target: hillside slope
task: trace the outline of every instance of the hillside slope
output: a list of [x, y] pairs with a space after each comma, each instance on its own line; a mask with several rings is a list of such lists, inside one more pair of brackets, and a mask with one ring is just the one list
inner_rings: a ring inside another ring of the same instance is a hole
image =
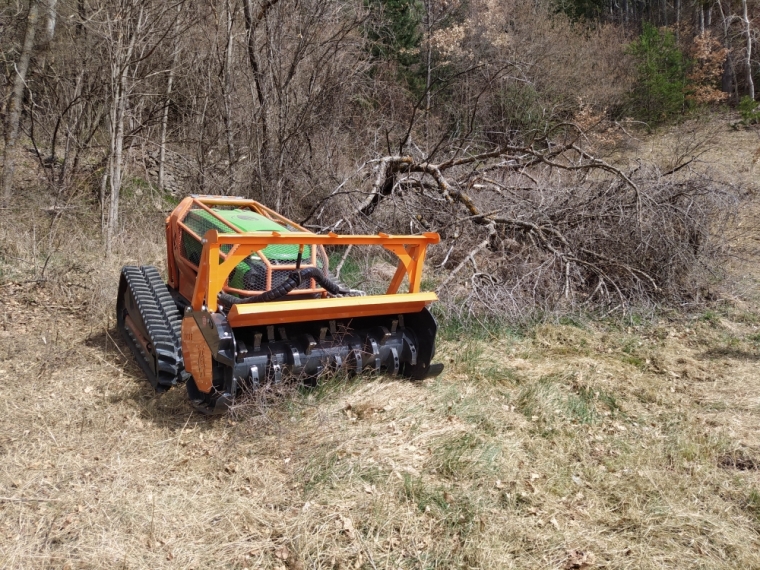
[[[135, 229], [118, 249], [118, 258], [104, 264], [87, 247], [92, 236], [79, 229], [67, 260], [51, 262], [63, 277], [55, 283], [23, 278], [30, 271], [20, 260], [0, 284], [0, 384], [0, 568], [480, 568], [760, 568], [760, 313], [756, 308], [758, 260], [754, 255], [756, 197], [743, 209], [744, 238], [735, 271], [740, 279], [726, 292], [738, 298], [684, 315], [668, 311], [653, 320], [635, 317], [598, 323], [569, 320], [517, 333], [441, 341], [438, 355], [448, 368], [440, 378], [418, 384], [387, 378], [334, 381], [316, 390], [298, 391], [267, 400], [251, 398], [232, 416], [213, 420], [191, 412], [182, 389], [155, 398], [106, 318], [120, 262], [156, 262], [161, 259], [160, 214], [155, 233]], [[719, 127], [712, 150], [698, 158], [751, 193], [758, 190], [751, 168], [756, 133]], [[674, 149], [673, 132], [655, 140], [642, 139], [640, 145], [663, 157]], [[4, 252], [9, 252], [12, 231], [3, 227]]]

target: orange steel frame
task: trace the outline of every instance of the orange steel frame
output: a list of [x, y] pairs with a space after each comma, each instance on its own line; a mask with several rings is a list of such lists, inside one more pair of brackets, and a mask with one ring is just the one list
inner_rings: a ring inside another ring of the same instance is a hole
[[[203, 238], [186, 225], [183, 221], [191, 209], [202, 209], [218, 220], [222, 224], [230, 228], [230, 233], [243, 234], [240, 230], [228, 222], [211, 208], [217, 205], [247, 209], [279, 223], [288, 225], [303, 232], [308, 232], [304, 228], [256, 201], [232, 197], [204, 196], [192, 196], [184, 199], [166, 220], [166, 232], [169, 285], [176, 289], [186, 298], [191, 299], [199, 267], [180, 254], [179, 242], [182, 233], [186, 233], [201, 243]], [[259, 257], [267, 269], [265, 289], [271, 288], [272, 272], [273, 268], [268, 258], [259, 251]], [[262, 292], [241, 290], [228, 286], [224, 286], [226, 292], [244, 297]], [[302, 267], [316, 266], [317, 251], [312, 249], [310, 258], [304, 260]], [[310, 289], [299, 289], [299, 293], [320, 293], [324, 291], [312, 280]], [[289, 265], [277, 265], [277, 270], [283, 271], [295, 269], [295, 264]], [[220, 253], [222, 258], [226, 257], [226, 253]]]
[[[257, 202], [245, 199], [206, 196], [185, 198], [166, 220], [169, 284], [190, 300], [193, 310], [205, 308], [212, 313], [218, 309], [217, 296], [221, 291], [238, 292], [226, 286], [228, 277], [235, 267], [253, 253], [261, 251], [270, 245], [311, 245], [312, 264], [316, 262], [316, 246], [379, 245], [398, 256], [398, 266], [385, 295], [281, 301], [257, 304], [234, 305], [227, 316], [232, 327], [297, 322], [308, 320], [342, 318], [410, 312], [416, 312], [438, 299], [434, 293], [420, 293], [420, 285], [427, 246], [440, 242], [439, 234], [427, 232], [421, 235], [401, 236], [382, 233], [375, 235], [341, 235], [331, 232], [326, 235], [314, 234]], [[250, 209], [273, 220], [302, 231], [290, 232], [257, 232], [243, 233], [231, 227], [231, 233], [219, 233], [216, 229], [209, 230], [201, 240], [202, 248], [200, 263], [198, 267], [180, 256], [177, 245], [180, 229], [195, 234], [181, 222], [191, 208], [200, 207], [227, 225], [229, 225], [209, 207], [218, 205], [233, 206]], [[398, 293], [405, 276], [409, 278], [409, 293]], [[320, 292], [325, 293], [320, 287], [298, 293]], [[232, 246], [225, 255], [220, 248], [226, 245]]]

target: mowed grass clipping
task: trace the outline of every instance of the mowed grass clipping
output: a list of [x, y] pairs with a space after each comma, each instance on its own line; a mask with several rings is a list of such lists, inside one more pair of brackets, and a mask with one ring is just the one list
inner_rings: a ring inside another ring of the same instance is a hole
[[448, 366], [441, 377], [418, 384], [391, 378], [338, 378], [315, 389], [294, 390], [279, 398], [250, 399], [227, 418], [210, 419], [191, 412], [182, 388], [156, 398], [110, 327], [89, 325], [73, 299], [67, 308], [47, 288], [29, 284], [0, 287], [4, 315], [0, 343], [0, 452], [0, 568], [323, 568], [559, 568], [760, 568], [760, 428], [759, 321], [747, 315], [719, 315], [629, 329], [578, 324], [538, 326], [524, 335], [440, 343], [439, 358]]

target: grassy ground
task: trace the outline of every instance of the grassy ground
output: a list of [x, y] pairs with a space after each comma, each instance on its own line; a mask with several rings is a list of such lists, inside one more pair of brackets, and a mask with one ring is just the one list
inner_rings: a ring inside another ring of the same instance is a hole
[[[760, 376], [756, 372], [760, 338], [755, 316], [706, 313], [696, 320], [619, 330], [614, 327], [540, 326], [528, 336], [441, 343], [440, 355], [449, 368], [442, 378], [417, 384], [385, 378], [359, 382], [339, 381], [265, 405], [251, 401], [234, 417], [212, 420], [190, 413], [181, 390], [155, 399], [134, 366], [105, 330], [91, 330], [70, 312], [49, 313], [52, 302], [34, 291], [39, 303], [10, 305], [9, 321], [22, 329], [3, 332], [0, 489], [0, 563], [3, 567], [138, 568], [279, 568], [567, 568], [760, 567]], [[22, 290], [3, 290], [23, 299]]]
[[[121, 262], [155, 263], [162, 259], [160, 213], [144, 219], [141, 231], [130, 231], [111, 262], [98, 261], [95, 231], [82, 230], [57, 244], [51, 258], [15, 246], [20, 232], [34, 245], [50, 221], [44, 213], [21, 226], [2, 225], [3, 278], [0, 282], [0, 562], [1, 568], [287, 568], [362, 569], [431, 568], [760, 568], [760, 316], [753, 302], [757, 259], [744, 260], [738, 266], [749, 302], [734, 301], [687, 316], [667, 313], [654, 320], [543, 325], [518, 333], [466, 338], [444, 335], [438, 355], [448, 368], [440, 378], [417, 384], [388, 378], [342, 380], [266, 402], [250, 399], [228, 418], [210, 419], [191, 413], [182, 389], [155, 398], [107, 320]], [[44, 268], [57, 280], [36, 282]]]

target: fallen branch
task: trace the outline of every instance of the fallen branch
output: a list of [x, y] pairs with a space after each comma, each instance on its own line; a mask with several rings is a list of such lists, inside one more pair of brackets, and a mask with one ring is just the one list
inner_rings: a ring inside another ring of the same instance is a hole
[[[396, 228], [401, 233], [419, 222], [427, 230], [439, 232], [446, 247], [430, 253], [430, 261], [440, 268], [457, 261], [436, 290], [453, 294], [448, 286], [456, 280], [470, 281], [469, 303], [480, 302], [485, 312], [502, 306], [510, 310], [553, 309], [559, 302], [622, 306], [624, 311], [636, 299], [657, 303], [663, 295], [684, 298], [695, 285], [695, 271], [709, 272], [717, 251], [709, 230], [721, 216], [730, 215], [733, 198], [708, 179], [669, 181], [655, 168], [641, 164], [630, 173], [594, 155], [580, 145], [580, 130], [572, 124], [563, 126], [574, 130], [561, 145], [545, 138], [520, 146], [500, 145], [484, 152], [455, 156], [436, 162], [417, 158], [414, 154], [386, 156], [367, 163], [372, 164], [371, 187], [360, 202], [342, 201], [338, 223], [351, 219], [363, 226]], [[457, 310], [473, 311], [473, 307], [459, 304]], [[329, 211], [322, 205], [318, 219]], [[326, 199], [340, 199], [338, 192]]]

